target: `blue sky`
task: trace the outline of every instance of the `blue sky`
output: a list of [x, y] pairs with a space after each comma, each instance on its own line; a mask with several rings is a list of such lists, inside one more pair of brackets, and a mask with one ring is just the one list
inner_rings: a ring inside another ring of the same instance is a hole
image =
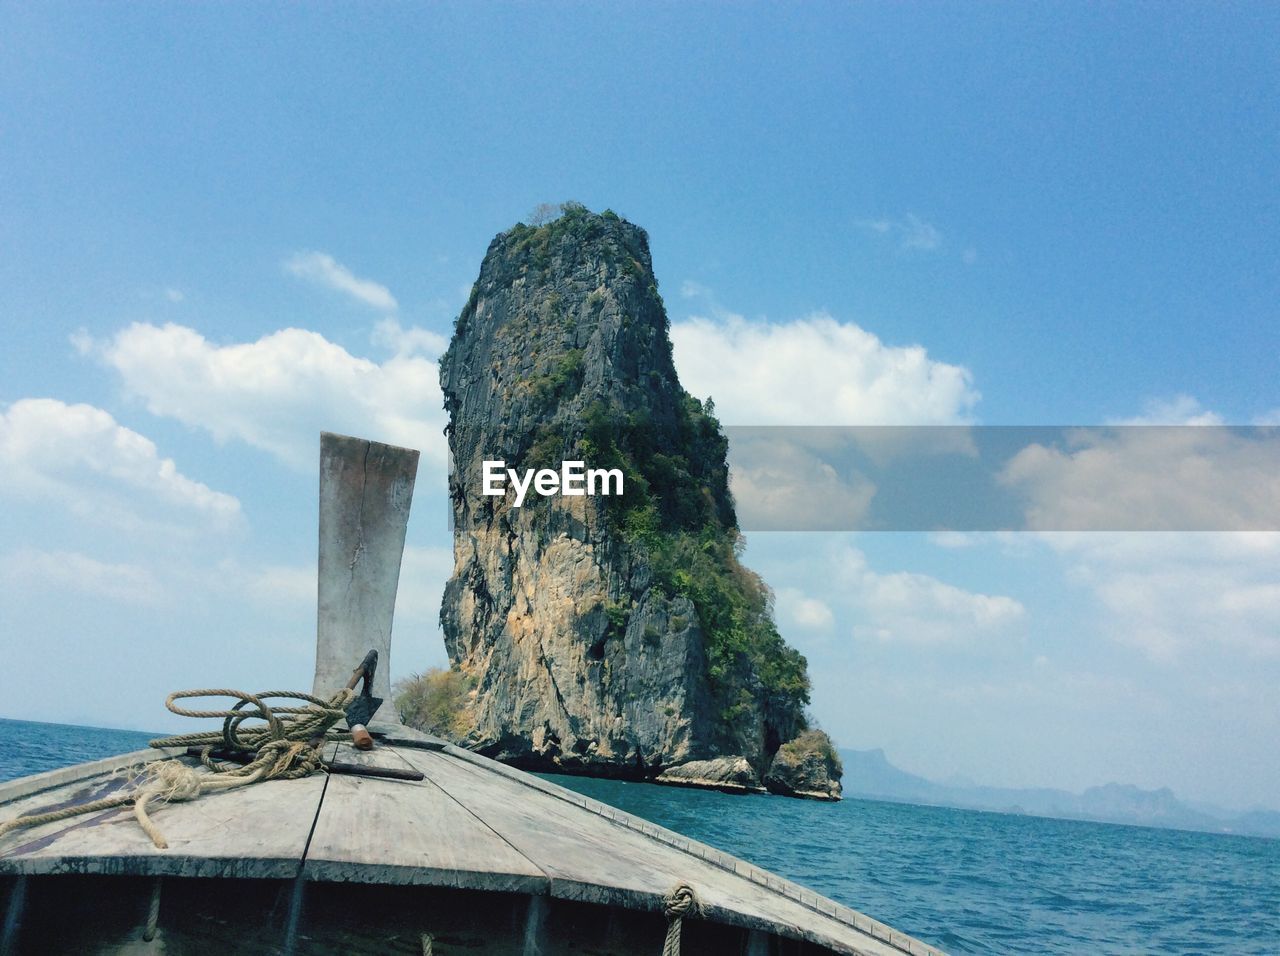
[[[29, 679], [6, 694], [5, 715], [162, 728], [164, 694], [183, 685], [309, 684], [315, 547], [313, 442], [320, 427], [425, 446], [393, 666], [400, 675], [444, 660], [433, 619], [449, 566], [434, 360], [491, 238], [546, 200], [615, 209], [648, 229], [685, 383], [732, 424], [1085, 424], [1116, 421], [1275, 423], [1278, 413], [1280, 10], [1273, 5], [658, 5], [116, 6], [0, 4], [0, 514], [0, 643]], [[747, 555], [776, 589], [780, 624], [815, 664], [815, 714], [844, 746], [884, 746], [899, 764], [930, 776], [1078, 787], [1120, 779], [1231, 805], [1280, 805], [1273, 741], [1280, 735], [1280, 578], [1276, 535], [983, 536], [756, 534]]]

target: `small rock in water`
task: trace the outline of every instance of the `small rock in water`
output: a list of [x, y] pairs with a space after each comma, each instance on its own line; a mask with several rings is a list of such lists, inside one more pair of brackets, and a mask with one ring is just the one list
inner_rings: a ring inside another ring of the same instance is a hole
[[763, 793], [767, 792], [761, 784], [759, 776], [744, 756], [725, 756], [711, 759], [690, 761], [668, 768], [656, 778], [657, 782], [672, 785], [714, 789], [730, 793]]
[[843, 769], [838, 755], [829, 737], [821, 730], [808, 730], [780, 747], [764, 779], [764, 784], [771, 793], [825, 800], [840, 800], [842, 792], [840, 780]]

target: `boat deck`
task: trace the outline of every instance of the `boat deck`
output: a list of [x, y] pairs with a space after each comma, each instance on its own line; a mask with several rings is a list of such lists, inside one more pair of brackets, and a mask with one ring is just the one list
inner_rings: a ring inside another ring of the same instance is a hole
[[[10, 911], [28, 878], [63, 874], [296, 881], [300, 884], [377, 884], [514, 894], [649, 913], [660, 936], [664, 899], [678, 883], [693, 887], [704, 908], [704, 920], [848, 954], [938, 956], [939, 951], [865, 915], [712, 848], [531, 775], [394, 724], [383, 726], [379, 747], [367, 753], [339, 743], [330, 756], [340, 761], [422, 772], [420, 782], [322, 773], [294, 781], [269, 781], [158, 808], [152, 817], [170, 844], [157, 850], [125, 807], [8, 833], [0, 841], [0, 876], [10, 877]], [[148, 750], [0, 784], [0, 819], [98, 799], [125, 785], [120, 769], [168, 756], [198, 764], [181, 752]]]

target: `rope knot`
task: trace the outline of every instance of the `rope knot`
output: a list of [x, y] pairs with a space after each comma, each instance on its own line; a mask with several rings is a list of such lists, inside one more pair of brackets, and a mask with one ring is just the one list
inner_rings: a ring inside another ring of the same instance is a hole
[[698, 915], [701, 910], [701, 906], [693, 889], [685, 884], [678, 884], [668, 895], [664, 901], [664, 911], [668, 919], [682, 918], [686, 915]]
[[701, 904], [692, 888], [686, 884], [680, 883], [664, 898], [664, 912], [669, 922], [662, 952], [663, 956], [680, 956], [682, 920], [686, 915], [697, 916], [702, 912]]
[[201, 793], [200, 776], [191, 768], [175, 760], [164, 760], [145, 765], [142, 776], [144, 779], [139, 793], [146, 792], [150, 798], [164, 802], [180, 802], [193, 799]]
[[193, 799], [201, 793], [203, 785], [198, 774], [192, 769], [175, 760], [165, 760], [146, 765], [139, 776], [141, 782], [134, 790], [132, 794], [134, 816], [158, 849], [167, 849], [168, 842], [150, 818], [147, 806], [154, 801], [161, 803], [179, 802]]

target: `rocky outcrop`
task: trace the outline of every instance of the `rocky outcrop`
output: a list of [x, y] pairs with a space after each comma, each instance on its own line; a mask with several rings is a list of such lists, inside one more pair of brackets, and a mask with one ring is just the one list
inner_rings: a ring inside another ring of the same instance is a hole
[[[803, 730], [808, 687], [804, 658], [781, 641], [770, 615], [767, 589], [737, 561], [738, 531], [727, 479], [724, 438], [710, 408], [682, 390], [676, 375], [645, 231], [608, 212], [598, 215], [570, 204], [561, 218], [537, 228], [520, 225], [494, 238], [440, 367], [453, 463], [450, 485], [454, 538], [454, 571], [446, 590], [440, 618], [451, 663], [475, 686], [467, 704], [468, 746], [524, 767], [648, 779], [675, 765], [740, 754], [757, 778], [781, 744]], [[502, 459], [508, 468], [558, 467], [566, 459], [625, 473], [622, 496], [541, 497], [531, 490], [520, 508], [513, 497], [483, 495], [483, 463]]]
[[840, 800], [842, 791], [840, 780], [842, 769], [840, 758], [827, 735], [819, 730], [809, 730], [779, 748], [764, 778], [764, 784], [770, 792], [783, 795], [825, 800]]
[[673, 785], [715, 789], [730, 793], [766, 793], [758, 774], [744, 756], [726, 756], [707, 760], [690, 761], [667, 769], [656, 778], [656, 782]]

